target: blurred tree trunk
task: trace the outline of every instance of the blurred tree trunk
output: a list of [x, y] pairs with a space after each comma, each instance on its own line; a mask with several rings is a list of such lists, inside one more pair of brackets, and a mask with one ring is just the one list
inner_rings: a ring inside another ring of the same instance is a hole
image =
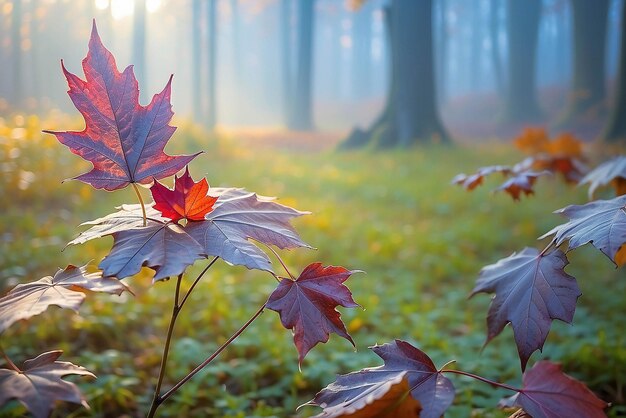
[[469, 55], [469, 80], [470, 90], [474, 92], [480, 90], [481, 79], [482, 77], [482, 68], [481, 68], [483, 53], [482, 43], [483, 39], [483, 29], [486, 23], [482, 18], [483, 17], [481, 4], [481, 0], [473, 0], [468, 3], [469, 7], [469, 17], [468, 22], [470, 26], [470, 48], [468, 49]]
[[41, 43], [39, 26], [41, 22], [37, 17], [37, 10], [39, 6], [39, 0], [31, 0], [30, 4], [31, 14], [29, 32], [31, 48], [30, 46], [31, 66], [32, 75], [31, 84], [31, 96], [35, 101], [37, 107], [41, 110], [41, 106], [42, 102], [41, 97], [42, 93], [41, 84], [40, 47]]
[[132, 63], [134, 66], [134, 72], [137, 78], [139, 85], [140, 96], [141, 100], [145, 102], [148, 99], [149, 91], [147, 84], [146, 71], [146, 13], [146, 0], [135, 0], [135, 8], [133, 16], [133, 32], [132, 55]]
[[566, 112], [559, 123], [560, 127], [570, 125], [588, 111], [593, 109], [597, 111], [602, 104], [605, 97], [605, 71], [606, 41], [610, 0], [571, 0], [573, 16], [573, 36], [574, 40], [573, 63], [573, 80], [569, 95], [569, 101]]
[[201, 80], [202, 67], [201, 40], [201, 33], [202, 27], [201, 23], [202, 15], [201, 4], [202, 0], [192, 0], [191, 22], [192, 36], [192, 69], [191, 91], [192, 95], [192, 112], [194, 122], [198, 123], [202, 120], [203, 114]]
[[541, 0], [509, 0], [507, 4], [507, 23], [509, 59], [508, 66], [508, 86], [502, 118], [504, 122], [518, 122], [523, 123], [540, 121], [542, 114], [539, 108], [536, 92], [536, 73], [535, 68], [538, 36], [542, 2]]
[[313, 38], [314, 6], [315, 0], [301, 0], [297, 3], [298, 9], [297, 40], [297, 62], [293, 101], [293, 114], [292, 123], [290, 129], [300, 130], [305, 131], [313, 129], [312, 110], [312, 77], [313, 55]]
[[206, 67], [207, 73], [206, 93], [208, 101], [205, 124], [208, 129], [213, 130], [216, 124], [216, 118], [217, 112], [216, 108], [217, 94], [216, 90], [217, 48], [217, 31], [216, 4], [217, 0], [207, 0], [206, 20], [207, 28], [207, 63]]
[[230, 0], [231, 15], [232, 35], [232, 44], [233, 72], [235, 85], [239, 85], [242, 79], [242, 67], [241, 58], [242, 54], [241, 47], [241, 20], [239, 4], [239, 0]]
[[437, 8], [436, 29], [437, 32], [435, 53], [436, 61], [436, 74], [438, 74], [437, 81], [438, 101], [441, 103], [445, 102], [446, 98], [446, 73], [448, 47], [447, 8], [447, 0], [438, 0], [436, 4]]
[[292, 97], [293, 84], [292, 63], [292, 37], [291, 22], [292, 10], [291, 8], [292, 0], [282, 0], [280, 6], [280, 21], [281, 65], [283, 104], [284, 124], [289, 127], [293, 126]]
[[489, 33], [491, 48], [491, 55], [495, 86], [495, 90], [500, 97], [504, 97], [504, 85], [501, 52], [499, 38], [501, 29], [500, 20], [500, 11], [502, 7], [502, 2], [499, 0], [490, 0], [489, 19]]
[[603, 137], [607, 142], [626, 142], [626, 4], [622, 4], [620, 44], [620, 51], [618, 68], [618, 72], [616, 76], [616, 96]]
[[22, 63], [23, 59], [22, 46], [22, 36], [21, 32], [22, 18], [22, 1], [20, 0], [13, 1], [13, 6], [11, 18], [11, 51], [10, 62], [12, 65], [12, 86], [10, 86], [10, 97], [12, 105], [19, 108], [23, 105], [23, 88], [22, 84], [23, 80], [22, 73]]
[[345, 142], [341, 144], [342, 149], [362, 146], [372, 142], [376, 147], [410, 146], [420, 142], [449, 142], [449, 138], [440, 120], [436, 105], [434, 70], [432, 13], [432, 0], [393, 0], [390, 7], [390, 20], [391, 78], [390, 89], [386, 106], [381, 115], [371, 128], [365, 131], [356, 128]]
[[371, 56], [372, 34], [372, 11], [370, 3], [365, 3], [357, 10], [353, 11], [352, 44], [352, 96], [356, 99], [361, 99], [370, 95], [372, 61]]

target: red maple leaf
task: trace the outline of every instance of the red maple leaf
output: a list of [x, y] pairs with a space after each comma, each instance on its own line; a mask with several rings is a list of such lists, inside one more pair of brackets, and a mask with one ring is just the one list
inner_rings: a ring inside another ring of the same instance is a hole
[[141, 106], [138, 101], [139, 97], [138, 84], [130, 65], [121, 74], [117, 69], [114, 56], [101, 43], [94, 20], [88, 53], [82, 64], [85, 75], [85, 81], [66, 70], [62, 60], [62, 67], [69, 86], [68, 94], [74, 104], [84, 117], [85, 129], [79, 132], [63, 132], [43, 131], [53, 134], [74, 153], [93, 164], [92, 170], [75, 178], [89, 184], [98, 189], [112, 190], [121, 189], [131, 183], [150, 183], [154, 179], [161, 179], [175, 174], [199, 154], [178, 156], [171, 156], [164, 153], [164, 148], [176, 128], [168, 125], [173, 115], [170, 102], [171, 76], [164, 90], [154, 96], [148, 106]]
[[534, 193], [533, 187], [537, 178], [541, 176], [551, 174], [547, 171], [537, 172], [529, 171], [517, 173], [500, 185], [495, 191], [503, 191], [507, 193], [515, 200], [519, 200], [522, 193], [528, 196]]
[[331, 266], [325, 267], [319, 262], [308, 265], [296, 280], [284, 278], [268, 299], [266, 307], [279, 313], [283, 326], [288, 329], [292, 329], [294, 333], [294, 342], [299, 354], [300, 365], [307, 353], [319, 342], [326, 343], [331, 332], [338, 334], [354, 344], [341, 319], [340, 314], [335, 308], [340, 305], [346, 307], [360, 307], [353, 299], [350, 290], [343, 284], [354, 272], [338, 266]]
[[595, 418], [606, 417], [604, 410], [608, 405], [603, 401], [595, 396], [584, 384], [562, 372], [561, 366], [544, 360], [536, 363], [531, 369], [524, 373], [523, 380], [523, 387], [518, 394], [503, 400], [501, 404], [518, 406], [534, 418], [547, 418], [578, 417]]
[[189, 221], [203, 221], [206, 214], [212, 211], [214, 203], [219, 198], [207, 195], [209, 188], [208, 181], [204, 178], [198, 182], [194, 182], [190, 175], [187, 167], [183, 175], [175, 178], [175, 186], [173, 190], [166, 187], [156, 180], [150, 190], [155, 202], [154, 209], [160, 211], [164, 217], [168, 218], [175, 222], [183, 218]]
[[526, 248], [519, 253], [500, 260], [495, 264], [484, 267], [481, 272], [471, 296], [480, 292], [495, 293], [490, 306], [487, 318], [488, 332], [487, 343], [500, 333], [508, 322], [512, 325], [521, 363], [523, 371], [533, 351], [542, 348], [549, 331], [552, 320], [558, 319], [571, 324], [573, 318], [576, 302], [581, 293], [575, 278], [565, 273], [564, 268], [569, 263], [564, 253], [558, 249], [542, 255], [536, 248]]

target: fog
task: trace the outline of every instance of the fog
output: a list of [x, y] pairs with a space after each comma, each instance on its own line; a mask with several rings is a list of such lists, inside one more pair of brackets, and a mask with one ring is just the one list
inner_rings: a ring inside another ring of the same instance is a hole
[[[306, 0], [20, 0], [0, 0], [0, 31], [2, 42], [0, 50], [0, 114], [18, 111], [44, 113], [57, 108], [71, 113], [73, 108], [66, 94], [67, 87], [60, 68], [61, 58], [69, 70], [82, 75], [80, 63], [86, 52], [93, 18], [104, 44], [114, 53], [119, 69], [134, 64], [144, 102], [163, 88], [170, 74], [174, 74], [172, 101], [177, 115], [192, 118], [194, 111], [194, 91], [200, 92], [201, 109], [196, 109], [196, 118], [202, 124], [215, 90], [215, 122], [222, 126], [247, 126], [280, 127], [285, 125], [285, 114], [290, 106], [288, 97], [297, 91], [298, 42], [299, 8]], [[313, 2], [311, 78], [313, 125], [317, 130], [346, 131], [356, 125], [368, 125], [381, 110], [389, 90], [389, 58], [387, 30], [383, 10], [387, 0], [352, 1], [336, 0], [317, 0]], [[505, 69], [507, 61], [506, 7], [495, 8], [493, 0], [434, 0], [433, 23], [438, 104], [444, 122], [458, 133], [466, 123], [490, 122], [489, 114], [507, 82]], [[550, 118], [562, 111], [572, 79], [573, 29], [571, 4], [565, 0], [543, 0], [536, 63], [536, 83], [541, 104]], [[616, 72], [619, 45], [621, 0], [611, 0], [606, 41], [606, 79], [609, 101]], [[212, 4], [215, 8], [215, 28], [208, 23]], [[215, 69], [210, 69], [211, 45], [214, 49]], [[477, 135], [485, 133], [476, 127]], [[411, 53], [409, 45], [403, 53]], [[210, 73], [215, 77], [212, 87]]]

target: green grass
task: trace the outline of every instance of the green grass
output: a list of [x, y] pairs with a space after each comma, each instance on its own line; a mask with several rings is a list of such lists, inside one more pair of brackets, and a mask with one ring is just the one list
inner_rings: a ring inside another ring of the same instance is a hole
[[[527, 246], [542, 246], [535, 239], [561, 221], [550, 212], [571, 203], [585, 203], [585, 190], [569, 187], [554, 179], [541, 179], [535, 196], [515, 203], [507, 195], [489, 193], [498, 183], [496, 178], [470, 194], [449, 182], [454, 175], [484, 165], [515, 162], [520, 157], [506, 144], [452, 147], [423, 147], [408, 151], [336, 153], [330, 151], [310, 153], [267, 148], [247, 149], [237, 144], [237, 139], [210, 138], [186, 124], [177, 132], [169, 152], [207, 151], [193, 162], [190, 173], [197, 179], [206, 174], [211, 186], [234, 186], [280, 198], [279, 202], [314, 213], [294, 221], [302, 237], [318, 250], [294, 250], [280, 253], [295, 274], [313, 260], [365, 271], [346, 282], [363, 309], [341, 309], [343, 318], [358, 347], [356, 353], [348, 342], [334, 335], [327, 344], [314, 347], [299, 372], [291, 333], [283, 329], [277, 315], [269, 310], [210, 366], [159, 409], [161, 417], [210, 416], [238, 417], [267, 416], [308, 416], [319, 411], [311, 406], [294, 411], [339, 374], [381, 363], [366, 347], [398, 338], [410, 341], [428, 353], [439, 367], [454, 358], [459, 368], [513, 384], [520, 383], [519, 361], [509, 327], [481, 352], [485, 337], [485, 317], [490, 298], [483, 294], [467, 300], [480, 268]], [[65, 349], [64, 359], [85, 366], [100, 377], [94, 381], [78, 380], [92, 408], [88, 411], [63, 404], [56, 416], [140, 416], [147, 410], [158, 368], [174, 290], [173, 280], [151, 286], [151, 273], [147, 271], [127, 281], [136, 296], [112, 297], [91, 294], [79, 315], [52, 308], [45, 314], [14, 326], [2, 336], [2, 347], [18, 362], [49, 349]], [[0, 190], [3, 194], [1, 221], [0, 288], [49, 275], [65, 264], [99, 263], [111, 244], [110, 238], [60, 251], [78, 232], [77, 224], [111, 212], [116, 204], [136, 202], [131, 189], [109, 194], [75, 182], [59, 183], [86, 170], [89, 166], [58, 144], [52, 136], [40, 137], [38, 120], [0, 122], [0, 162], [4, 170]], [[623, 272], [591, 247], [571, 253], [568, 272], [578, 278], [584, 294], [580, 299], [573, 326], [555, 322], [543, 353], [534, 354], [530, 362], [543, 358], [563, 362], [565, 371], [585, 381], [605, 399], [620, 404], [613, 412], [624, 411], [626, 288]], [[276, 284], [271, 275], [218, 263], [199, 285], [177, 323], [166, 388], [210, 354], [262, 305]], [[510, 394], [453, 375], [458, 397], [448, 416], [505, 416], [494, 407], [500, 397]], [[19, 416], [22, 407], [13, 402], [0, 411], [0, 415]], [[48, 122], [44, 128], [67, 128], [69, 120]], [[199, 263], [189, 270], [192, 278], [206, 263]], [[33, 172], [34, 180], [25, 185], [24, 172]]]

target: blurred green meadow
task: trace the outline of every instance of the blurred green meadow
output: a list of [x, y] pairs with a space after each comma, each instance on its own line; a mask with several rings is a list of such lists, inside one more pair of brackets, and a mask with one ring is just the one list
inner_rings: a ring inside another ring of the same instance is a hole
[[[507, 142], [486, 141], [479, 145], [448, 147], [428, 146], [410, 150], [337, 153], [330, 147], [295, 143], [288, 146], [255, 146], [254, 140], [243, 143], [234, 135], [211, 136], [184, 121], [178, 121], [179, 128], [167, 150], [172, 153], [206, 150], [192, 163], [191, 174], [197, 181], [203, 174], [214, 187], [242, 187], [263, 195], [278, 196], [281, 203], [313, 213], [294, 222], [303, 239], [318, 250], [282, 251], [281, 255], [294, 274], [313, 261], [366, 271], [345, 282], [364, 309], [339, 309], [357, 348], [335, 335], [307, 355], [300, 372], [291, 333], [282, 328], [277, 313], [267, 310], [234, 344], [159, 409], [160, 417], [271, 417], [310, 416], [320, 411], [310, 406], [295, 410], [339, 374], [382, 363], [367, 347], [397, 338], [410, 341], [429, 354], [439, 368], [451, 359], [464, 370], [518, 386], [522, 376], [510, 327], [481, 351], [486, 335], [485, 318], [490, 299], [486, 294], [467, 299], [481, 268], [528, 246], [544, 246], [535, 239], [562, 220], [550, 212], [569, 204], [586, 202], [586, 190], [565, 185], [557, 179], [540, 179], [535, 195], [515, 203], [508, 195], [489, 192], [498, 185], [496, 177], [471, 193], [449, 183], [454, 175], [483, 165], [516, 163], [521, 157]], [[80, 121], [58, 113], [43, 121], [32, 115], [0, 120], [0, 245], [0, 294], [18, 283], [37, 280], [68, 264], [97, 266], [113, 241], [107, 238], [63, 250], [64, 245], [80, 232], [79, 223], [111, 213], [116, 205], [137, 201], [132, 189], [107, 194], [75, 181], [60, 182], [87, 170], [90, 166], [40, 130], [80, 128]], [[16, 363], [51, 349], [64, 349], [61, 359], [85, 366], [99, 379], [72, 379], [83, 389], [92, 410], [61, 403], [53, 417], [143, 416], [150, 403], [171, 310], [174, 281], [151, 284], [151, 272], [145, 269], [140, 276], [125, 280], [135, 296], [89, 295], [79, 314], [52, 308], [42, 315], [14, 325], [1, 336], [2, 347]], [[626, 282], [623, 269], [618, 270], [599, 252], [588, 246], [571, 253], [567, 272], [576, 277], [583, 292], [572, 326], [555, 321], [543, 352], [534, 354], [530, 362], [549, 358], [562, 363], [565, 371], [585, 382], [604, 399], [615, 404], [609, 415], [626, 414], [626, 337], [623, 332], [626, 315]], [[201, 282], [178, 319], [165, 388], [169, 387], [216, 349], [262, 305], [277, 283], [271, 275], [218, 262]], [[500, 398], [511, 394], [459, 376], [451, 376], [458, 395], [447, 417], [508, 417], [495, 407]], [[0, 409], [0, 416], [21, 416], [25, 410], [15, 401]], [[185, 287], [206, 264], [207, 260], [191, 267]]]

